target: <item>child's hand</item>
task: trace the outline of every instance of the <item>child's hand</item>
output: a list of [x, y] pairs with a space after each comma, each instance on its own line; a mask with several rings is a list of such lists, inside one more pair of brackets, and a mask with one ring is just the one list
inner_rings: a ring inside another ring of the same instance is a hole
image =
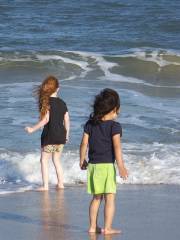
[[82, 168], [83, 162], [84, 161], [80, 161], [79, 164], [80, 170]]
[[123, 167], [119, 169], [119, 173], [121, 178], [123, 178], [123, 180], [126, 180], [128, 177], [128, 172], [126, 168], [124, 167]]
[[69, 136], [66, 136], [66, 143], [70, 142], [69, 141]]
[[25, 127], [25, 131], [30, 134], [33, 132], [33, 128], [31, 127]]
[[80, 162], [80, 166], [81, 170], [86, 170], [88, 165], [88, 163], [85, 159], [83, 162]]
[[83, 162], [80, 161], [79, 164], [80, 170], [82, 168]]

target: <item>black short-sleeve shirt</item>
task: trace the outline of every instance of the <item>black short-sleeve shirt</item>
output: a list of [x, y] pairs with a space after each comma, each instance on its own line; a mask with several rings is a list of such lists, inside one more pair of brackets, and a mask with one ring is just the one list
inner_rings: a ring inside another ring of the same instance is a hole
[[66, 130], [64, 124], [64, 116], [65, 114], [68, 110], [65, 102], [61, 99], [57, 97], [50, 97], [49, 103], [50, 105], [50, 113], [49, 122], [45, 125], [41, 135], [41, 146], [57, 144], [65, 144], [66, 140]]
[[89, 136], [89, 152], [88, 150], [89, 163], [114, 163], [115, 159], [114, 149], [113, 144], [112, 137], [117, 134], [119, 134], [121, 138], [122, 134], [122, 129], [121, 124], [112, 120], [106, 120], [108, 121], [103, 121], [98, 124], [94, 124], [90, 121], [86, 122], [86, 123], [84, 127], [84, 132], [88, 134]]

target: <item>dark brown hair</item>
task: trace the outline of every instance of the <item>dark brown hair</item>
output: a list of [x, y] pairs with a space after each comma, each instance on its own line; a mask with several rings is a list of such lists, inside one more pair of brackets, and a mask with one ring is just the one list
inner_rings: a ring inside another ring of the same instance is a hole
[[120, 107], [120, 99], [118, 94], [115, 90], [107, 88], [103, 90], [99, 93], [99, 94], [95, 96], [95, 98], [93, 106], [93, 111], [90, 116], [89, 120], [95, 124], [97, 124], [102, 121], [102, 119], [105, 115], [109, 113], [114, 109], [116, 109], [117, 113]]

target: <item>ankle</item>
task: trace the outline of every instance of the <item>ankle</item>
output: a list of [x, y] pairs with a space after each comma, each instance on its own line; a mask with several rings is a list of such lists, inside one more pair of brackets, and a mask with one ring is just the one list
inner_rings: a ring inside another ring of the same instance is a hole
[[88, 232], [91, 233], [96, 233], [96, 227], [89, 227]]
[[58, 185], [56, 186], [63, 186], [65, 185], [61, 182], [56, 184]]
[[104, 231], [108, 231], [112, 229], [112, 227], [104, 227]]
[[89, 229], [96, 229], [97, 226], [95, 225], [91, 225], [90, 224]]
[[56, 189], [64, 189], [64, 185], [61, 185], [57, 184], [56, 187]]

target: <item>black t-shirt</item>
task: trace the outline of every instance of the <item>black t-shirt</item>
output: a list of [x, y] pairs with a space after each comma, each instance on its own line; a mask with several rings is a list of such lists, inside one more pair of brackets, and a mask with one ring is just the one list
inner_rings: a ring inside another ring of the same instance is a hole
[[88, 134], [89, 136], [89, 152], [88, 150], [89, 163], [94, 163], [92, 164], [101, 163], [114, 163], [115, 159], [115, 157], [113, 143], [112, 137], [117, 134], [121, 134], [119, 135], [122, 136], [122, 129], [121, 124], [112, 120], [106, 120], [108, 121], [103, 121], [98, 124], [94, 124], [89, 121], [85, 124], [84, 128], [84, 132]]
[[64, 126], [64, 116], [65, 114], [68, 110], [65, 102], [59, 98], [57, 97], [50, 97], [49, 104], [50, 102], [50, 113], [49, 122], [45, 125], [41, 135], [41, 146], [43, 146], [53, 144], [65, 144], [66, 140], [66, 130]]

